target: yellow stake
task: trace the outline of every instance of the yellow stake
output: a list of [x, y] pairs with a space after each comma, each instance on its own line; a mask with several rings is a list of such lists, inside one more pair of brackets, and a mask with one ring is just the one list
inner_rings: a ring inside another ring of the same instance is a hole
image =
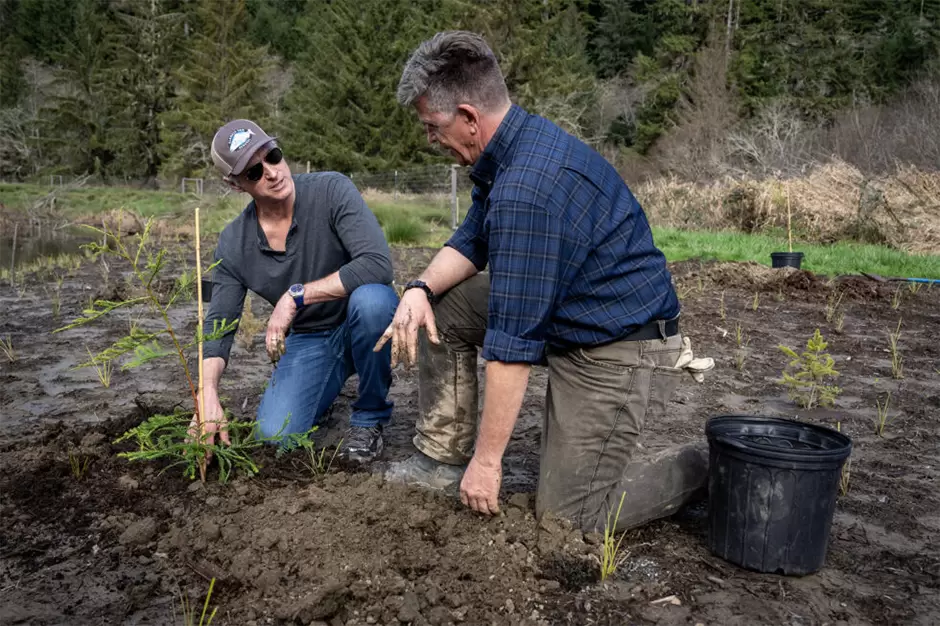
[[[202, 289], [201, 251], [199, 210], [198, 206], [195, 210], [195, 230], [197, 299], [198, 321], [197, 331], [200, 338], [198, 342], [198, 405], [196, 409], [198, 434], [200, 444], [203, 440], [205, 429], [204, 418], [203, 345], [202, 336], [204, 320]], [[205, 482], [206, 464], [204, 456], [200, 461], [200, 474], [202, 482]]]

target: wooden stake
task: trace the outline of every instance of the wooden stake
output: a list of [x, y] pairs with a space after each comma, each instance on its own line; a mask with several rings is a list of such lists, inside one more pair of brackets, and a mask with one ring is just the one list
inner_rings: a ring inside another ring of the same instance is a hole
[[787, 182], [785, 186], [786, 191], [787, 205], [787, 222], [788, 244], [788, 251], [792, 254], [792, 241], [791, 218], [791, 207], [790, 198], [789, 185]]
[[[195, 237], [196, 259], [197, 309], [198, 324], [197, 331], [201, 335], [198, 344], [198, 405], [196, 409], [198, 434], [200, 443], [205, 433], [204, 414], [204, 376], [203, 357], [204, 351], [202, 335], [204, 324], [204, 315], [202, 293], [201, 243], [200, 238], [200, 225], [199, 210], [198, 206], [195, 210]], [[206, 466], [206, 461], [204, 457], [200, 459], [200, 474], [202, 482], [205, 482]]]
[[14, 229], [11, 252], [10, 275], [9, 281], [11, 288], [14, 284], [15, 260], [16, 253], [16, 249], [18, 228], [18, 222], [14, 222]]

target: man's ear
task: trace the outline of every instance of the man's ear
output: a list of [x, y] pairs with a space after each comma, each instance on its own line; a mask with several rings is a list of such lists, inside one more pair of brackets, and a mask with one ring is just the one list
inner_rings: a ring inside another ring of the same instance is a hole
[[463, 120], [470, 128], [474, 132], [479, 131], [481, 123], [482, 114], [479, 109], [469, 104], [460, 104], [457, 108], [457, 117]]
[[238, 183], [236, 179], [228, 176], [224, 176], [223, 180], [229, 187], [236, 191], [241, 192], [245, 192]]

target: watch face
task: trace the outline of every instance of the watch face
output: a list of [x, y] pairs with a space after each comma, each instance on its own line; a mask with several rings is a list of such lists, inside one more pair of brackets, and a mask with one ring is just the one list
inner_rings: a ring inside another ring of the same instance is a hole
[[294, 297], [301, 296], [304, 294], [304, 289], [303, 285], [299, 284], [295, 284], [290, 287], [289, 290], [290, 295]]

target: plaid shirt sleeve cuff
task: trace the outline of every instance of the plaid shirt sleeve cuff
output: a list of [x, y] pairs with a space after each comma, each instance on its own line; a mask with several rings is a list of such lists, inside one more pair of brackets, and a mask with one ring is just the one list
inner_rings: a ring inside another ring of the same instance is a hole
[[483, 347], [482, 355], [485, 360], [509, 363], [541, 363], [544, 359], [546, 345], [545, 341], [532, 340], [519, 338], [498, 330], [490, 329], [486, 331]]

